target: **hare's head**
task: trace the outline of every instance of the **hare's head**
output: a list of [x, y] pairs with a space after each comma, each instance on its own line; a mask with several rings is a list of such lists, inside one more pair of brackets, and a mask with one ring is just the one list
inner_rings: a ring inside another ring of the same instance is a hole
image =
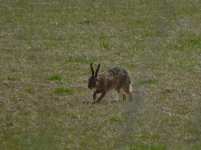
[[98, 66], [94, 74], [93, 64], [91, 62], [90, 66], [91, 70], [91, 77], [89, 79], [88, 84], [88, 88], [91, 89], [95, 88], [96, 87], [96, 83], [99, 69], [100, 67], [100, 63]]

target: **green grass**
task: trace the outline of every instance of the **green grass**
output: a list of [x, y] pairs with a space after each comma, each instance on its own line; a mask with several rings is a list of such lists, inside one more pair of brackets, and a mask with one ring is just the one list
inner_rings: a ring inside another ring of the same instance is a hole
[[118, 116], [109, 116], [108, 122], [109, 121], [111, 123], [118, 123], [122, 121], [122, 119]]
[[165, 150], [166, 149], [165, 146], [161, 145], [149, 145], [143, 144], [141, 145], [135, 145], [128, 148], [130, 150]]
[[[201, 55], [201, 10], [199, 1], [186, 1], [182, 0], [166, 1], [153, 0], [149, 1], [132, 0], [101, 0], [83, 0], [73, 1], [56, 0], [27, 1], [15, 0], [11, 1], [1, 0], [0, 5], [0, 107], [0, 149], [14, 150], [23, 150], [40, 149], [44, 150], [87, 149], [103, 149], [170, 150], [199, 150], [201, 143], [201, 129], [200, 125], [201, 105], [200, 59]], [[115, 103], [112, 94], [108, 94], [100, 104], [92, 105], [92, 98], [91, 91], [87, 87], [87, 82], [91, 73], [89, 66], [91, 62], [95, 64], [101, 63], [100, 72], [105, 71], [112, 66], [121, 66], [127, 68], [131, 75], [132, 81], [134, 98], [132, 102], [125, 101], [121, 99]]]
[[30, 94], [33, 94], [34, 93], [34, 89], [32, 87], [28, 87], [24, 89], [25, 91], [26, 92]]
[[62, 78], [59, 74], [56, 74], [52, 75], [49, 79], [49, 80], [54, 81], [61, 81], [62, 79]]
[[54, 91], [55, 94], [66, 94], [73, 95], [74, 94], [74, 90], [72, 88], [68, 88], [58, 87], [60, 88], [56, 88]]

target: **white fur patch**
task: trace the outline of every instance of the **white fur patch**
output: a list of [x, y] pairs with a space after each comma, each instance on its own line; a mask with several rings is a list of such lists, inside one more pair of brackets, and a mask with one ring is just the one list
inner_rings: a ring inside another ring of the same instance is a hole
[[133, 85], [129, 84], [129, 92], [132, 92], [132, 86]]

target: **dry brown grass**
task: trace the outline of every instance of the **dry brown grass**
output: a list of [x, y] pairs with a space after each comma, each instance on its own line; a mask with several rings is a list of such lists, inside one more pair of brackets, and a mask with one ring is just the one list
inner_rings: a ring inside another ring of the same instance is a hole
[[[0, 1], [0, 8], [0, 66], [1, 70], [0, 81], [0, 149], [18, 150], [27, 149], [104, 149], [163, 150], [181, 149], [198, 150], [201, 146], [201, 100], [201, 82], [200, 78], [201, 66], [201, 35], [200, 31], [201, 19], [200, 2], [177, 1], [122, 1], [118, 0], [112, 1], [61, 1], [44, 1]], [[92, 99], [91, 92], [87, 88], [87, 80], [90, 73], [89, 62], [102, 63], [101, 72], [112, 66], [118, 65], [128, 68], [133, 80], [134, 98], [133, 102], [115, 102], [110, 94], [98, 105], [91, 105]]]

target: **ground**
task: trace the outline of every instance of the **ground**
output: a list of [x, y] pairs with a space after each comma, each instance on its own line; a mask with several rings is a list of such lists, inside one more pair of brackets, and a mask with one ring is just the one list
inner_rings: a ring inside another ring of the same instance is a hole
[[[201, 3], [197, 1], [177, 0], [173, 1], [169, 0], [152, 0], [148, 1], [138, 0], [133, 1], [129, 0], [75, 0], [31, 0], [27, 1], [19, 0], [0, 0], [0, 66], [1, 70], [0, 81], [0, 149], [5, 150], [40, 150], [91, 149], [154, 150], [198, 150], [201, 146], [201, 55]], [[100, 73], [111, 67], [120, 66], [127, 68], [132, 78], [133, 92], [134, 98], [132, 102], [120, 100], [116, 102], [110, 92], [99, 104], [92, 105], [92, 92], [87, 87], [87, 81], [90, 75], [90, 62], [96, 64], [101, 63]]]

